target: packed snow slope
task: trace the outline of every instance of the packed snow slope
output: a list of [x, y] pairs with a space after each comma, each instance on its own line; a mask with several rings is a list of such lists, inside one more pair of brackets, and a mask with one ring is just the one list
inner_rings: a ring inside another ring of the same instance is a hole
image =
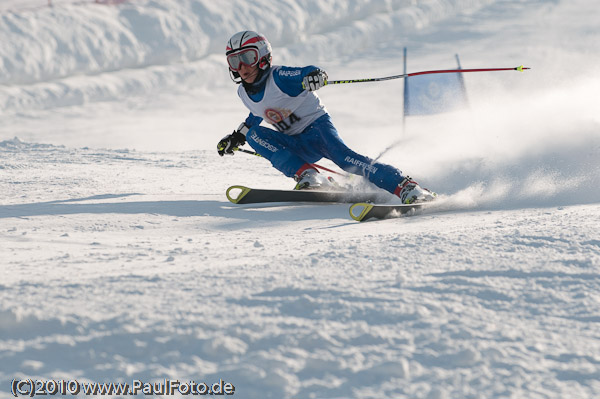
[[[162, 381], [231, 382], [239, 398], [600, 398], [600, 134], [600, 44], [599, 10], [588, 1], [448, 0], [426, 1], [276, 1], [132, 0], [112, 7], [85, 1], [62, 0], [51, 7], [13, 0], [4, 0], [0, 7], [0, 310], [0, 398], [12, 397], [10, 381], [17, 378], [103, 382]], [[232, 184], [288, 189], [294, 185], [262, 159], [242, 154], [219, 158], [214, 145], [247, 117], [229, 77], [223, 53], [228, 36], [244, 28], [260, 31], [271, 40], [275, 64], [322, 66], [334, 80], [396, 75], [402, 72], [402, 48], [408, 47], [408, 71], [454, 68], [457, 53], [464, 68], [529, 66], [530, 71], [465, 74], [470, 106], [468, 110], [428, 117], [409, 117], [402, 129], [402, 80], [323, 87], [319, 92], [345, 142], [355, 150], [394, 165], [442, 195], [437, 209], [409, 217], [360, 224], [350, 219], [347, 205], [273, 204], [266, 206], [230, 205], [223, 192]]]

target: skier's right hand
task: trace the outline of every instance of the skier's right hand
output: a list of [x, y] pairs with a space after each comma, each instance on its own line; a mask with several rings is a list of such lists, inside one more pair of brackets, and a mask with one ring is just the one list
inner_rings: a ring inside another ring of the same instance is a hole
[[303, 88], [310, 91], [314, 91], [326, 85], [328, 77], [327, 73], [323, 70], [319, 69], [315, 69], [315, 70], [306, 75], [303, 80], [302, 85]]
[[221, 157], [225, 154], [229, 155], [233, 155], [240, 145], [244, 145], [246, 142], [245, 133], [249, 130], [247, 126], [243, 123], [238, 127], [239, 128], [230, 134], [224, 137], [219, 142], [217, 146], [218, 153]]

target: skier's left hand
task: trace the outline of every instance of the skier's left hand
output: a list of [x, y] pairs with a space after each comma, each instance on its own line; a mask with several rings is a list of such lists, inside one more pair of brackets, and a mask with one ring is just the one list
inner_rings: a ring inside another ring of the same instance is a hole
[[310, 91], [315, 91], [327, 84], [328, 76], [326, 72], [320, 69], [316, 69], [305, 76], [302, 83], [303, 87], [304, 88]]
[[233, 155], [238, 148], [240, 146], [246, 143], [245, 137], [239, 130], [235, 130], [234, 132], [224, 137], [217, 145], [218, 153], [221, 157], [225, 154], [229, 155]]

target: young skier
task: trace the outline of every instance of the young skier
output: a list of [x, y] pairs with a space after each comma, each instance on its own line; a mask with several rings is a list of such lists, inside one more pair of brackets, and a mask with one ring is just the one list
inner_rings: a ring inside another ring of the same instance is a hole
[[[436, 194], [421, 187], [408, 176], [403, 176], [401, 171], [392, 166], [376, 162], [349, 149], [343, 142], [315, 91], [324, 86], [328, 78], [326, 72], [313, 65], [301, 68], [271, 65], [271, 45], [264, 36], [253, 31], [242, 31], [233, 35], [227, 44], [226, 53], [231, 78], [236, 83], [241, 84], [238, 88], [238, 94], [244, 104], [250, 111], [249, 117], [231, 134], [225, 136], [217, 145], [219, 155], [233, 155], [236, 149], [247, 142], [259, 154], [270, 161], [274, 167], [297, 182], [295, 189], [335, 189], [331, 178], [323, 176], [312, 164], [325, 156], [345, 171], [365, 177], [379, 187], [398, 196], [403, 203], [432, 200]], [[263, 119], [276, 129], [271, 129], [260, 125]]]

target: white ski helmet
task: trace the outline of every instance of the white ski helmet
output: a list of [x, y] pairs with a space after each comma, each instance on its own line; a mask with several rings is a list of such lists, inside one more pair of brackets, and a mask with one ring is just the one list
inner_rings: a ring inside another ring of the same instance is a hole
[[226, 47], [226, 53], [230, 74], [235, 83], [241, 83], [241, 78], [238, 72], [241, 64], [249, 66], [257, 65], [263, 71], [267, 70], [271, 64], [271, 56], [272, 48], [265, 36], [253, 31], [242, 31], [233, 35], [229, 40]]

